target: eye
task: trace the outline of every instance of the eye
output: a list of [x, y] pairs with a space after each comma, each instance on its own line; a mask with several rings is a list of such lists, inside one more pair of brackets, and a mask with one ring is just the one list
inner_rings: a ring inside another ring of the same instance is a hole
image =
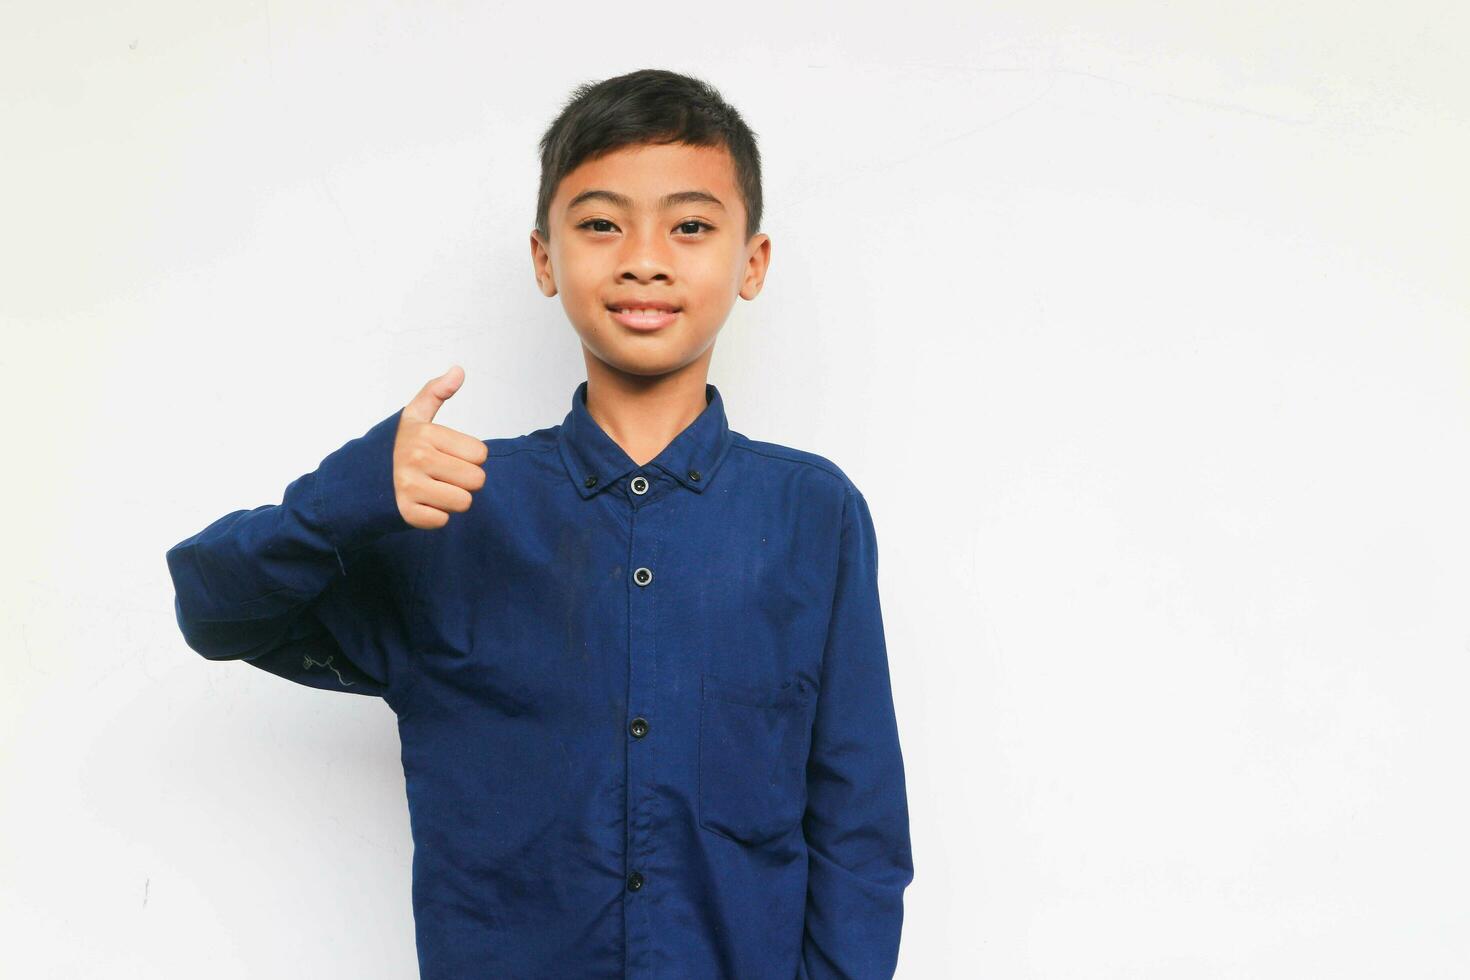
[[[599, 233], [608, 231], [617, 226], [608, 219], [592, 218], [580, 223], [575, 227], [584, 228]], [[683, 232], [689, 235], [698, 235], [701, 229], [712, 231], [716, 229], [707, 222], [695, 219], [691, 219], [680, 223], [676, 227], [680, 229], [693, 229]], [[609, 227], [591, 227], [595, 225]]]

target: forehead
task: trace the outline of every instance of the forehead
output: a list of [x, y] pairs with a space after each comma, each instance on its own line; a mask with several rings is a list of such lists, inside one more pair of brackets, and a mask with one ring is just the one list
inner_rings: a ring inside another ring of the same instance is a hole
[[[588, 189], [610, 190], [631, 197], [637, 209], [652, 207], [658, 199], [668, 193], [696, 189], [706, 190], [720, 199], [732, 212], [741, 207], [732, 157], [724, 146], [707, 147], [676, 144], [641, 144], [622, 147], [582, 163], [562, 180], [553, 198], [552, 209], [563, 208], [573, 197]], [[598, 207], [606, 206], [606, 202], [597, 202]]]

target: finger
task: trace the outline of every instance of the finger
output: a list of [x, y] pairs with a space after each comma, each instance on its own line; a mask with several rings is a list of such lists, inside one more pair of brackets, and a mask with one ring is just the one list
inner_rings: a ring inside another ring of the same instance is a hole
[[449, 512], [463, 512], [469, 509], [472, 502], [472, 495], [467, 489], [423, 475], [409, 488], [409, 496], [414, 502]]
[[480, 490], [484, 485], [486, 478], [486, 470], [481, 466], [470, 462], [448, 453], [436, 452], [421, 465], [421, 471], [436, 480], [456, 486], [472, 492]]
[[409, 503], [405, 506], [408, 512], [406, 518], [414, 527], [424, 527], [439, 528], [447, 524], [450, 515], [446, 512], [426, 505], [415, 503]]
[[403, 417], [421, 422], [431, 422], [440, 408], [462, 385], [464, 378], [464, 371], [458, 365], [454, 365], [442, 375], [429, 381], [403, 409]]
[[431, 445], [443, 452], [478, 466], [483, 464], [488, 457], [488, 449], [484, 441], [467, 434], [439, 424], [431, 424], [425, 431]]

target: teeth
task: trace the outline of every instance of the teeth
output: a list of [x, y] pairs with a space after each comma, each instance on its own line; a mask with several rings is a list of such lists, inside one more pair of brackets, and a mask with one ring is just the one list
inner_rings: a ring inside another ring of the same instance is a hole
[[625, 314], [647, 315], [651, 315], [674, 312], [669, 310], [651, 309], [619, 309], [617, 312]]

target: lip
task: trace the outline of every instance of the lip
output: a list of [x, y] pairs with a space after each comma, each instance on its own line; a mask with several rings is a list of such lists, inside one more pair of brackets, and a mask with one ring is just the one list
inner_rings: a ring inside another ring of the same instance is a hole
[[627, 297], [622, 300], [610, 302], [605, 305], [610, 309], [657, 309], [675, 313], [681, 308], [669, 302], [651, 297]]
[[[631, 313], [620, 313], [609, 307], [609, 313], [615, 321], [628, 328], [640, 331], [655, 331], [663, 328], [674, 322], [680, 311], [674, 310], [656, 313], [651, 315]], [[636, 310], [641, 307], [631, 307]]]

